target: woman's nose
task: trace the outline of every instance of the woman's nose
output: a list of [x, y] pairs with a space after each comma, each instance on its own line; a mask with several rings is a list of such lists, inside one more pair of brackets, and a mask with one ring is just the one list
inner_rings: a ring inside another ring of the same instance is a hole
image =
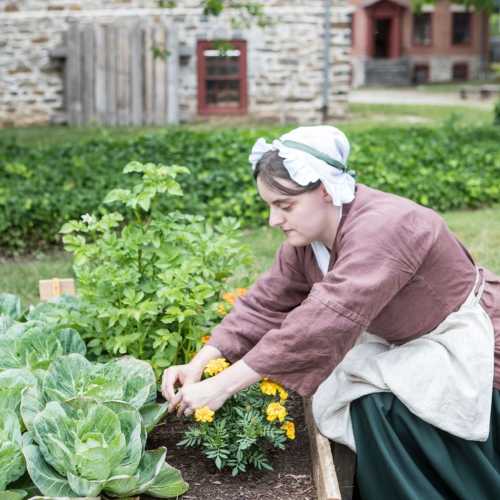
[[283, 215], [279, 213], [279, 211], [274, 209], [273, 207], [270, 208], [269, 219], [269, 225], [272, 227], [276, 227], [281, 225], [283, 221]]

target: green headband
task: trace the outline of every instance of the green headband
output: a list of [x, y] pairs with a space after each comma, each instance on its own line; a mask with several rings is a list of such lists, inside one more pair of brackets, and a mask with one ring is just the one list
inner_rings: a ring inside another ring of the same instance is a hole
[[348, 168], [341, 162], [307, 145], [297, 142], [289, 140], [282, 141], [283, 145], [291, 148], [300, 150], [309, 154], [340, 170], [353, 176], [356, 174], [352, 171], [348, 170]]

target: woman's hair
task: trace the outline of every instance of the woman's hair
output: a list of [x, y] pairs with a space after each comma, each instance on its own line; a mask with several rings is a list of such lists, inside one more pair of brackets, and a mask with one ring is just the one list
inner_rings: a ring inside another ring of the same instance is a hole
[[[291, 178], [283, 163], [283, 158], [280, 157], [277, 149], [264, 153], [262, 157], [258, 162], [253, 173], [255, 181], [260, 176], [261, 179], [268, 187], [285, 195], [294, 196], [317, 189], [321, 183], [319, 180], [306, 186], [301, 186], [296, 183]], [[294, 183], [297, 187], [296, 189], [290, 188], [279, 183], [277, 179], [285, 179]]]

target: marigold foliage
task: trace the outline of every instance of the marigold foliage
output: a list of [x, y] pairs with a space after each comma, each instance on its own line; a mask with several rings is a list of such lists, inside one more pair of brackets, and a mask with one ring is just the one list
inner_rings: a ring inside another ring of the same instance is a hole
[[[210, 411], [207, 407], [196, 410], [194, 417], [196, 423], [185, 432], [183, 440], [177, 444], [187, 447], [199, 447], [206, 456], [214, 461], [218, 469], [230, 469], [234, 476], [251, 468], [273, 470], [267, 453], [272, 448], [284, 449], [286, 442], [295, 438], [295, 426], [287, 415], [286, 402], [281, 399], [282, 391], [286, 392], [280, 384], [267, 380], [255, 384], [231, 397], [208, 421]], [[228, 364], [223, 358], [219, 358], [214, 365], [220, 367]], [[274, 419], [268, 420], [269, 408], [273, 409]], [[262, 384], [269, 389], [267, 394], [262, 391]], [[211, 376], [205, 371], [206, 376]]]

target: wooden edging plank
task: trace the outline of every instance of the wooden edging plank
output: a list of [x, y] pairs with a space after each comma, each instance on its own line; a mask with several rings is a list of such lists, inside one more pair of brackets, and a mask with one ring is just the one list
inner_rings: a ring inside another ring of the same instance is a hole
[[342, 500], [339, 484], [331, 450], [330, 441], [319, 433], [313, 418], [310, 398], [303, 398], [306, 427], [307, 425], [310, 444], [313, 478], [316, 488], [317, 496], [318, 500]]

